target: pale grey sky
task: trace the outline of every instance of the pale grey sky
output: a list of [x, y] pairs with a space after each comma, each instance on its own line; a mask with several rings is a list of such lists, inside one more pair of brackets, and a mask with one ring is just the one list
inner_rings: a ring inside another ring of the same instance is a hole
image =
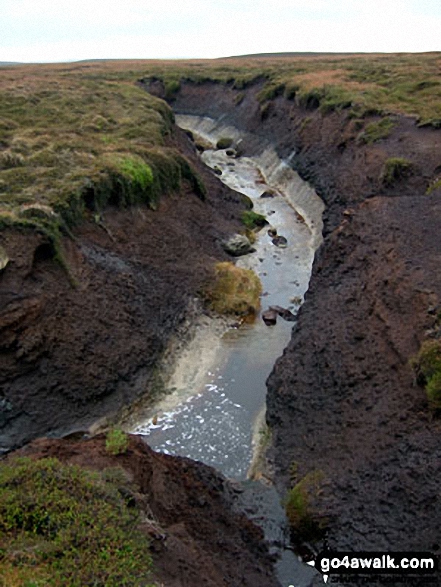
[[0, 61], [45, 62], [103, 58], [209, 58], [254, 53], [304, 51], [331, 52], [404, 52], [436, 51], [441, 49], [441, 0], [156, 0], [68, 0], [0, 0]]

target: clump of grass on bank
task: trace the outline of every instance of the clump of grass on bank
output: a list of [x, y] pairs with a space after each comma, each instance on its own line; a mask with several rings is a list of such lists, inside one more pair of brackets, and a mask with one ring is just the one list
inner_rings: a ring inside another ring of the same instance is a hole
[[257, 213], [252, 210], [246, 210], [241, 214], [241, 219], [246, 228], [252, 230], [256, 228], [261, 228], [268, 223], [265, 216], [261, 214]]
[[425, 340], [422, 344], [418, 354], [411, 360], [411, 364], [415, 372], [417, 381], [420, 385], [424, 386], [430, 407], [437, 410], [441, 409], [441, 341], [437, 340]]
[[371, 144], [380, 140], [388, 137], [395, 126], [395, 123], [393, 119], [389, 117], [385, 117], [377, 121], [372, 122], [367, 124], [363, 132], [358, 137], [360, 142], [368, 144]]
[[110, 454], [114, 456], [122, 455], [126, 453], [128, 448], [128, 437], [126, 433], [122, 430], [118, 428], [113, 428], [107, 432], [106, 437], [106, 451]]
[[220, 262], [215, 267], [215, 272], [211, 283], [207, 285], [204, 292], [204, 296], [210, 309], [219, 314], [243, 316], [253, 315], [258, 312], [260, 305], [260, 296], [262, 292], [262, 287], [259, 278], [253, 271], [240, 268], [229, 262]]
[[104, 475], [87, 471], [76, 466], [63, 465], [56, 458], [38, 460], [18, 459], [0, 465], [0, 491], [2, 498], [0, 505], [0, 584], [9, 586], [25, 586], [82, 587], [86, 585], [105, 585], [109, 587], [117, 587], [138, 584], [147, 585], [151, 563], [148, 540], [144, 534], [137, 529], [138, 519], [137, 508], [127, 506], [115, 482], [106, 481]]
[[383, 167], [380, 178], [382, 182], [385, 186], [389, 187], [398, 181], [411, 175], [413, 171], [413, 164], [408, 160], [404, 158], [393, 157], [386, 160]]
[[293, 533], [297, 541], [308, 541], [317, 539], [322, 536], [326, 523], [323, 517], [319, 515], [314, 506], [314, 502], [318, 496], [323, 482], [323, 473], [320, 471], [311, 471], [298, 482], [294, 486], [288, 493], [285, 502], [285, 510]]

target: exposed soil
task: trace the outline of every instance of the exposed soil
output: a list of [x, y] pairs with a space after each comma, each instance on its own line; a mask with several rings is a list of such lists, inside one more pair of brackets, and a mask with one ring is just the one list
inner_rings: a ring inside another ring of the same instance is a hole
[[[415, 384], [409, 361], [436, 323], [441, 306], [441, 249], [439, 239], [441, 220], [441, 201], [439, 191], [426, 196], [426, 188], [440, 173], [441, 131], [417, 127], [413, 119], [395, 116], [395, 127], [388, 138], [368, 145], [359, 140], [364, 126], [379, 117], [354, 122], [345, 110], [324, 115], [318, 109], [305, 110], [281, 97], [262, 106], [255, 100], [259, 86], [248, 89], [240, 104], [235, 89], [209, 83], [202, 87], [186, 83], [173, 106], [181, 113], [224, 117], [224, 121], [254, 134], [241, 147], [248, 154], [270, 141], [303, 177], [311, 181], [326, 204], [325, 240], [315, 260], [312, 281], [290, 343], [268, 380], [268, 422], [273, 431], [272, 459], [276, 470], [276, 482], [282, 494], [311, 469], [324, 472], [323, 490], [315, 507], [329, 519], [328, 546], [342, 550], [424, 550], [440, 553], [439, 529], [440, 525], [439, 490], [441, 479], [440, 420], [429, 411], [424, 391]], [[389, 183], [383, 180], [384, 163], [392, 156], [411, 160], [412, 172]]]
[[216, 261], [226, 259], [220, 240], [239, 229], [240, 196], [225, 187], [201, 165], [187, 137], [178, 128], [172, 141], [197, 167], [208, 189], [207, 201], [202, 201], [188, 188], [177, 194], [163, 196], [157, 212], [142, 207], [126, 210], [107, 208], [100, 226], [91, 219], [74, 230], [74, 239], [64, 238], [63, 246], [71, 279], [63, 268], [53, 260], [49, 244], [41, 234], [8, 230], [0, 231], [0, 243], [10, 256], [10, 263], [0, 275], [0, 403], [0, 448], [18, 446], [39, 435], [57, 435], [85, 428], [100, 417], [111, 415], [146, 391], [153, 395], [158, 384], [154, 368], [171, 338], [180, 328], [180, 337], [184, 336], [189, 316], [195, 307], [194, 299]]
[[107, 468], [122, 468], [130, 483], [130, 488], [123, 490], [128, 499], [134, 498], [146, 517], [141, 527], [150, 535], [153, 561], [153, 578], [159, 586], [176, 587], [190, 587], [197, 584], [206, 587], [237, 587], [241, 586], [274, 587], [278, 585], [272, 574], [272, 561], [262, 541], [262, 532], [242, 514], [235, 511], [236, 494], [234, 488], [211, 468], [199, 463], [154, 452], [137, 437], [131, 436], [127, 453], [115, 457], [108, 454], [105, 448], [105, 439], [102, 435], [86, 441], [74, 440], [37, 440], [18, 451], [18, 455], [35, 458], [56, 457], [63, 462], [101, 471]]

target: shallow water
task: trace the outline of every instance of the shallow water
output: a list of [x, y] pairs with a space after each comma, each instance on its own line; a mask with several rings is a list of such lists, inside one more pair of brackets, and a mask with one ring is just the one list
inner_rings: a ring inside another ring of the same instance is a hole
[[[154, 417], [135, 426], [134, 433], [145, 435], [147, 443], [154, 449], [171, 454], [186, 456], [213, 466], [229, 477], [240, 480], [246, 479], [253, 456], [253, 435], [265, 405], [266, 381], [275, 361], [289, 341], [293, 323], [279, 318], [276, 326], [266, 327], [259, 314], [254, 323], [229, 330], [214, 347], [197, 348], [192, 361], [187, 361], [176, 388], [158, 405]], [[288, 240], [288, 246], [282, 249], [275, 246], [267, 232], [267, 227], [261, 230], [255, 244], [256, 252], [241, 258], [236, 263], [240, 266], [254, 269], [261, 279], [263, 287], [262, 312], [270, 305], [279, 305], [289, 309], [295, 314], [308, 287], [314, 253], [317, 245], [317, 234], [311, 231], [310, 225], [294, 208], [280, 187], [268, 184], [258, 159], [228, 157], [226, 151], [206, 150], [201, 156], [206, 164], [222, 170], [221, 180], [232, 188], [254, 199], [254, 211], [264, 214], [272, 226]], [[278, 188], [275, 198], [260, 198], [262, 193], [272, 187]], [[193, 130], [187, 116], [182, 126]], [[192, 369], [199, 374], [197, 378], [190, 373]]]

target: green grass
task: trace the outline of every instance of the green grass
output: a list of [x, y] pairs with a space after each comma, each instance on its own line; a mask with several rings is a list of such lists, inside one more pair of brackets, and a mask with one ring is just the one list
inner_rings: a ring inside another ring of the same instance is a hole
[[389, 136], [396, 124], [392, 118], [388, 117], [384, 117], [378, 121], [374, 121], [367, 124], [363, 132], [358, 137], [359, 141], [363, 143], [370, 144], [386, 138]]
[[325, 521], [323, 517], [319, 516], [314, 503], [318, 496], [323, 482], [323, 473], [320, 471], [311, 471], [298, 482], [294, 486], [288, 493], [285, 502], [285, 510], [293, 533], [297, 540], [314, 540], [320, 537], [323, 533], [325, 525]]
[[346, 109], [354, 118], [382, 114], [399, 113], [414, 116], [420, 125], [428, 125], [441, 128], [441, 83], [439, 79], [440, 53], [425, 53], [420, 54], [374, 54], [360, 55], [354, 54], [305, 56], [301, 55], [254, 57], [200, 61], [164, 62], [153, 62], [146, 67], [150, 76], [154, 75], [165, 80], [172, 79], [190, 80], [196, 83], [212, 80], [229, 85], [240, 90], [259, 81], [262, 85], [258, 97], [261, 102], [266, 102], [282, 95], [312, 109], [320, 107], [323, 112]]
[[413, 166], [411, 162], [404, 158], [393, 157], [386, 160], [382, 169], [380, 178], [382, 182], [385, 186], [390, 187], [400, 180], [407, 177], [412, 174], [413, 170]]
[[441, 409], [441, 340], [425, 340], [422, 344], [418, 354], [411, 360], [411, 364], [415, 372], [418, 383], [424, 386], [430, 407], [437, 410]]
[[118, 428], [113, 429], [109, 430], [106, 436], [106, 451], [110, 454], [114, 456], [125, 454], [128, 448], [128, 437], [126, 433], [122, 430]]
[[261, 214], [257, 213], [252, 210], [247, 210], [242, 212], [241, 219], [246, 228], [252, 230], [256, 228], [261, 228], [268, 223], [265, 216]]
[[18, 459], [0, 464], [0, 492], [2, 496], [0, 503], [0, 586], [5, 587], [30, 587], [34, 586], [69, 587], [100, 586], [113, 587], [143, 585], [147, 586], [151, 564], [148, 539], [138, 528], [139, 518], [138, 509], [126, 503], [119, 490], [120, 483], [111, 475], [93, 473], [75, 466], [64, 465], [52, 458], [35, 461], [28, 459]]
[[54, 214], [48, 223], [47, 219], [28, 217], [28, 225], [50, 233], [52, 237], [65, 226], [72, 226], [82, 221], [89, 211], [96, 212], [109, 205], [124, 206], [143, 203], [155, 209], [162, 194], [179, 190], [183, 182], [189, 182], [201, 198], [205, 197], [205, 189], [200, 179], [182, 155], [168, 144], [172, 131], [173, 113], [164, 102], [150, 95], [136, 84], [136, 74], [118, 75], [114, 72], [103, 74], [75, 66], [68, 72], [56, 66], [28, 66], [23, 70], [11, 70], [0, 77], [0, 226], [21, 225], [20, 214], [23, 206], [42, 206]]
[[260, 305], [260, 296], [262, 291], [262, 287], [259, 278], [253, 271], [240, 268], [229, 262], [221, 262], [216, 265], [215, 272], [211, 281], [206, 286], [203, 294], [207, 304], [211, 310], [219, 314], [243, 316], [254, 315], [258, 312]]

